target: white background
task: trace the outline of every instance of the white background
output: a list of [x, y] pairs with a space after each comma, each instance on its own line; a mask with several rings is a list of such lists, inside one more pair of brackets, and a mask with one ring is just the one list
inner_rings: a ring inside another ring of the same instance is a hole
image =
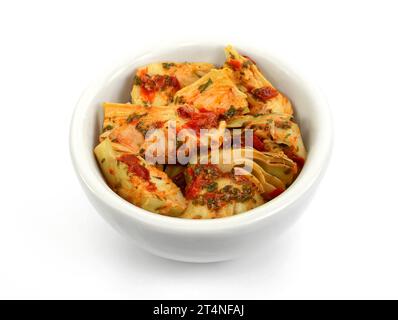
[[[112, 1], [2, 1], [0, 5], [0, 117], [1, 121], [0, 240], [0, 298], [244, 298], [398, 298], [398, 196], [397, 192], [398, 120], [398, 9], [396, 1], [213, 1]], [[118, 61], [139, 50], [168, 41], [207, 39], [219, 39], [226, 44], [242, 41], [269, 49], [312, 78], [325, 94], [333, 112], [335, 128], [335, 146], [329, 169], [313, 201], [301, 220], [276, 244], [256, 250], [240, 260], [217, 264], [197, 265], [168, 261], [145, 253], [120, 236], [104, 222], [86, 200], [72, 169], [68, 147], [68, 130], [72, 111], [81, 93], [91, 81]]]

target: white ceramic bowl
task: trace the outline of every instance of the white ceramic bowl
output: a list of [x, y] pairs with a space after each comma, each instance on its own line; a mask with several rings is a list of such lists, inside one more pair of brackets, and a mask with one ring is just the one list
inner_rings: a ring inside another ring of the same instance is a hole
[[332, 144], [332, 128], [328, 106], [316, 89], [284, 63], [276, 59], [265, 51], [254, 48], [235, 46], [238, 50], [254, 59], [273, 84], [290, 98], [294, 105], [296, 119], [300, 125], [305, 143], [308, 150], [308, 158], [302, 171], [293, 184], [281, 195], [264, 205], [242, 214], [226, 218], [210, 220], [189, 220], [163, 216], [146, 211], [122, 199], [108, 187], [96, 162], [93, 150], [98, 141], [102, 118], [101, 103], [105, 101], [120, 102], [129, 102], [129, 94], [135, 69], [148, 63], [165, 60], [174, 61], [200, 61], [211, 62], [220, 65], [224, 62], [223, 48], [225, 44], [190, 43], [188, 44], [171, 45], [167, 48], [156, 49], [137, 56], [126, 62], [109, 75], [93, 84], [82, 96], [75, 110], [71, 125], [70, 138], [70, 147], [73, 163], [81, 184], [89, 199], [98, 212], [114, 227], [134, 240], [136, 244], [154, 254], [167, 258], [191, 262], [209, 262], [226, 260], [237, 257], [250, 250], [261, 250], [265, 243], [273, 240], [295, 222], [309, 202], [327, 166]]

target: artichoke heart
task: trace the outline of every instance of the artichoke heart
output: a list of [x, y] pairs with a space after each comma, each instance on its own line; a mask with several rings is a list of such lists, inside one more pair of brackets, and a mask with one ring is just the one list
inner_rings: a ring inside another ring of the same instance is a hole
[[289, 100], [270, 83], [260, 71], [254, 61], [248, 57], [241, 55], [231, 46], [227, 46], [225, 49], [226, 61], [224, 66], [227, 71], [229, 76], [242, 92], [246, 93], [250, 108], [250, 113], [254, 115], [274, 112], [278, 113], [293, 114], [293, 109]]
[[201, 219], [208, 219], [226, 217], [241, 213], [262, 205], [264, 201], [260, 191], [261, 186], [258, 180], [252, 175], [247, 172], [240, 172], [240, 175], [222, 172], [217, 166], [209, 165], [190, 165], [187, 172], [190, 176], [187, 186], [186, 196], [188, 200], [188, 207], [180, 218]]
[[205, 110], [216, 114], [233, 113], [248, 113], [248, 108], [247, 95], [240, 91], [228, 76], [225, 70], [212, 69], [209, 73], [190, 85], [176, 92], [174, 100], [175, 105], [186, 103], [193, 106], [199, 110]]
[[211, 218], [216, 218], [234, 215], [254, 208], [274, 198], [280, 194], [291, 184], [297, 173], [297, 165], [282, 153], [263, 153], [250, 148], [218, 150], [210, 154], [191, 159], [191, 163], [187, 173], [187, 189], [188, 207], [181, 217], [202, 219]]
[[154, 166], [148, 164], [141, 157], [127, 153], [123, 153], [116, 151], [109, 139], [105, 139], [96, 147], [94, 151], [103, 173], [108, 184], [113, 190], [126, 200], [140, 207], [149, 211], [165, 215], [174, 216], [180, 216], [186, 207], [186, 201], [180, 190], [165, 173]]
[[193, 83], [210, 71], [215, 65], [208, 63], [190, 63], [186, 62], [182, 63], [172, 62], [164, 62], [162, 63], [152, 63], [138, 69], [134, 81], [133, 87], [131, 92], [132, 102], [139, 105], [165, 106], [172, 102], [175, 92]]
[[[297, 162], [301, 168], [307, 156], [307, 153], [304, 145], [299, 126], [293, 120], [291, 116], [283, 114], [277, 114], [275, 113], [263, 115], [249, 119], [244, 123], [245, 129], [252, 129], [255, 136], [261, 141], [262, 145], [260, 145], [260, 151], [283, 152], [290, 158], [296, 162]], [[257, 148], [259, 146], [253, 145]]]

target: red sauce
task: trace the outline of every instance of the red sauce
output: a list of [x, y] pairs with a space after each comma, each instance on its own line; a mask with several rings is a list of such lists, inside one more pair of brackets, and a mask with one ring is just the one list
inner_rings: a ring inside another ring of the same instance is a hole
[[267, 194], [263, 194], [263, 196], [264, 200], [269, 201], [273, 199], [283, 193], [285, 190], [281, 188], [277, 188], [275, 189], [269, 193]]
[[169, 76], [167, 79], [169, 80], [167, 81], [166, 82], [167, 85], [172, 87], [177, 91], [181, 89], [181, 86], [178, 80], [175, 76]]
[[250, 179], [247, 177], [243, 175], [236, 175], [235, 177], [234, 175], [234, 180], [239, 184], [247, 184], [247, 185], [251, 183]]
[[206, 129], [213, 128], [217, 127], [218, 123], [218, 116], [215, 114], [211, 112], [202, 112], [204, 113], [200, 113], [194, 114], [194, 115], [191, 120], [187, 122], [186, 126], [191, 129], [195, 130], [198, 133], [200, 133], [200, 129]]
[[261, 141], [261, 140], [258, 136], [254, 135], [253, 136], [253, 147], [259, 151], [265, 151], [265, 149], [263, 141]]
[[275, 97], [279, 94], [277, 90], [269, 86], [265, 87], [264, 87], [251, 90], [251, 92], [255, 98], [264, 102], [265, 102]]
[[[204, 199], [206, 200], [211, 199], [213, 200], [220, 201], [222, 197], [222, 194], [218, 193], [210, 192], [208, 192], [204, 194]], [[226, 204], [227, 203], [222, 203], [222, 206]]]
[[152, 183], [149, 183], [146, 187], [146, 189], [150, 192], [156, 192], [157, 190], [156, 186]]
[[154, 129], [158, 129], [162, 128], [165, 122], [165, 121], [158, 120], [154, 122], [152, 126], [153, 126]]
[[140, 89], [140, 93], [144, 100], [148, 102], [153, 102], [153, 101], [155, 97], [156, 91], [150, 91], [145, 88], [146, 87], [141, 87]]
[[185, 195], [187, 199], [195, 199], [199, 194], [203, 187], [216, 178], [222, 174], [217, 166], [210, 164], [205, 165], [201, 165], [194, 167], [201, 169], [199, 173], [194, 173], [196, 172], [192, 168], [188, 168], [187, 173], [193, 180], [187, 186]]
[[186, 184], [184, 172], [181, 172], [172, 178], [173, 182], [182, 190], [185, 190], [186, 186]]
[[190, 119], [184, 126], [184, 128], [188, 128], [194, 130], [198, 134], [200, 133], [200, 129], [208, 129], [217, 127], [218, 125], [219, 116], [211, 111], [201, 110], [198, 112], [195, 111], [194, 108], [187, 106], [182, 106], [177, 109], [179, 116], [186, 119]]
[[247, 84], [244, 84], [246, 89], [248, 92], [252, 92], [255, 88], [251, 85]]
[[303, 168], [305, 161], [304, 159], [298, 156], [295, 155], [290, 158], [297, 164], [297, 165], [300, 171]]
[[241, 69], [242, 68], [242, 64], [239, 60], [235, 59], [230, 59], [229, 61], [228, 59], [228, 63], [232, 68], [232, 69], [236, 71]]
[[305, 161], [302, 157], [300, 157], [294, 153], [291, 149], [287, 148], [286, 147], [283, 151], [286, 155], [287, 156], [296, 163], [299, 170], [301, 170], [303, 168]]
[[128, 166], [128, 171], [141, 178], [147, 181], [151, 180], [150, 179], [150, 175], [148, 169], [141, 165], [139, 160], [135, 155], [129, 154], [125, 154], [118, 158], [118, 160], [124, 163]]
[[194, 179], [191, 184], [188, 185], [186, 189], [185, 195], [188, 200], [196, 198], [199, 194], [203, 187], [207, 182], [206, 180], [200, 177], [198, 177]]
[[161, 75], [155, 75], [153, 78], [154, 84], [155, 82], [155, 86], [156, 90], [158, 88], [164, 88], [166, 85], [166, 77]]
[[185, 105], [180, 107], [177, 110], [178, 115], [184, 119], [191, 118], [195, 110], [194, 108], [190, 106]]
[[140, 87], [141, 91], [140, 92], [143, 97], [145, 101], [153, 102], [156, 92], [163, 90], [167, 87], [172, 88], [172, 93], [174, 93], [180, 89], [181, 87], [178, 80], [175, 76], [161, 75], [157, 75], [151, 76], [147, 74], [141, 74], [139, 77], [140, 83]]

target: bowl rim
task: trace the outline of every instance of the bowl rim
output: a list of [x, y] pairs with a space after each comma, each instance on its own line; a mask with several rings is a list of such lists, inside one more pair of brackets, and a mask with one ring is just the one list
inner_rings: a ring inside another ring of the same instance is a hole
[[88, 160], [78, 155], [84, 147], [81, 137], [83, 121], [92, 99], [99, 90], [127, 66], [133, 64], [138, 60], [168, 52], [171, 48], [197, 46], [207, 46], [216, 47], [225, 46], [219, 41], [206, 41], [197, 42], [184, 42], [168, 43], [167, 47], [159, 45], [125, 59], [92, 83], [82, 94], [74, 110], [70, 126], [69, 145], [72, 162], [79, 180], [94, 197], [112, 209], [112, 215], [116, 212], [128, 218], [171, 232], [208, 232], [239, 228], [257, 223], [270, 217], [290, 206], [306, 194], [311, 188], [322, 176], [329, 162], [333, 141], [333, 133], [331, 112], [325, 98], [316, 87], [287, 63], [263, 48], [255, 48], [246, 44], [238, 44], [233, 47], [242, 48], [247, 52], [252, 52], [263, 57], [278, 68], [286, 72], [292, 77], [300, 80], [301, 90], [306, 92], [316, 106], [316, 118], [321, 124], [312, 147], [318, 151], [312, 155], [311, 163], [306, 163], [302, 171], [291, 186], [282, 194], [265, 204], [238, 215], [215, 219], [184, 219], [166, 216], [150, 212], [128, 202], [111, 190], [103, 179], [99, 180]]

